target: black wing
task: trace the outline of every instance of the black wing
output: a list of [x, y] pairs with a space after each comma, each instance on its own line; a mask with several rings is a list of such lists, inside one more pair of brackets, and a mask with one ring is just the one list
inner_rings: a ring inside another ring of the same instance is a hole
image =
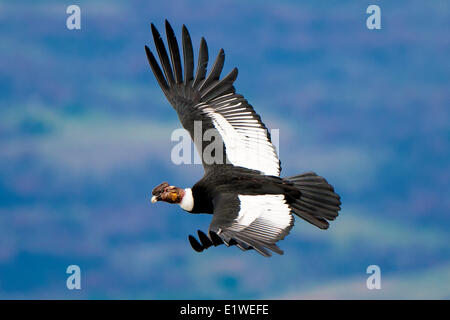
[[[197, 68], [194, 77], [194, 59], [192, 43], [187, 29], [183, 24], [182, 31], [182, 38], [184, 75], [181, 66], [181, 57], [177, 41], [172, 28], [166, 19], [165, 25], [170, 58], [159, 33], [152, 23], [151, 27], [156, 49], [162, 66], [162, 70], [149, 48], [145, 46], [146, 53], [151, 67], [158, 82], [165, 95], [177, 112], [182, 125], [190, 134], [200, 154], [205, 171], [215, 165], [230, 164], [260, 171], [265, 174], [278, 176], [280, 172], [280, 162], [270, 139], [270, 135], [266, 127], [262, 122], [260, 117], [242, 95], [236, 93], [233, 84], [237, 77], [238, 72], [236, 67], [227, 75], [220, 79], [225, 56], [222, 48], [207, 76], [208, 51], [205, 39], [201, 38]], [[200, 131], [201, 135], [195, 136], [196, 132]], [[213, 148], [208, 146], [221, 146]]]

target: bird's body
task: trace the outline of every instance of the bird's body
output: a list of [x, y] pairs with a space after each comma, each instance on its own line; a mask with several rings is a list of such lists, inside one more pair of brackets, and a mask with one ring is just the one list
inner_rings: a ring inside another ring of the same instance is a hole
[[[276, 194], [283, 194], [288, 191], [289, 187], [284, 180], [278, 177], [261, 175], [258, 171], [250, 170], [245, 168], [228, 165], [216, 166], [213, 170], [207, 172], [200, 181], [197, 182], [192, 188], [192, 192], [195, 199], [201, 199], [198, 204], [194, 201], [194, 209], [190, 212], [195, 213], [213, 213], [214, 207], [212, 201], [222, 193], [234, 193], [237, 195], [253, 195]], [[296, 194], [301, 195], [296, 189]]]
[[[233, 84], [237, 77], [236, 67], [226, 76], [220, 79], [220, 75], [224, 62], [224, 53], [221, 49], [207, 77], [206, 72], [208, 57], [206, 42], [202, 37], [196, 71], [194, 76], [193, 50], [189, 33], [184, 25], [182, 31], [183, 62], [184, 74], [181, 67], [181, 57], [176, 38], [170, 25], [166, 20], [166, 32], [170, 55], [170, 60], [159, 33], [152, 23], [152, 31], [156, 47], [163, 69], [161, 70], [157, 61], [146, 45], [146, 51], [149, 62], [157, 80], [165, 95], [176, 111], [183, 126], [190, 134], [201, 156], [205, 172], [203, 178], [190, 188], [182, 189], [163, 183], [153, 189], [152, 202], [161, 201], [180, 204], [183, 209], [191, 213], [204, 213], [213, 214], [208, 236], [199, 230], [199, 243], [193, 236], [188, 237], [195, 250], [200, 251], [212, 245], [224, 244], [237, 246], [243, 250], [253, 249], [265, 256], [271, 256], [270, 251], [282, 254], [276, 243], [288, 234], [294, 223], [292, 213], [322, 229], [328, 228], [328, 220], [335, 220], [340, 209], [340, 199], [325, 179], [311, 172], [287, 178], [279, 177], [281, 169], [279, 160], [267, 129], [252, 107], [242, 95], [236, 93]], [[201, 137], [209, 137], [205, 139], [195, 139], [196, 131], [201, 131]], [[209, 141], [214, 141], [217, 148], [211, 149]]]

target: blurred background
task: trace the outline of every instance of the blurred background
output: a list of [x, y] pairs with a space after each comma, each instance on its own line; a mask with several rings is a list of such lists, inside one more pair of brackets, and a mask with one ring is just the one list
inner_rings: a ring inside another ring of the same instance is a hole
[[[450, 13], [448, 1], [167, 1], [48, 1], [0, 1], [0, 299], [52, 299], [303, 299], [313, 298], [336, 299], [450, 299], [450, 129]], [[175, 206], [148, 203], [152, 188], [164, 180], [181, 187], [192, 186], [204, 172], [200, 165], [175, 165], [170, 161], [172, 131], [182, 126], [161, 92], [145, 58], [144, 44], [154, 50], [149, 23], [154, 22], [163, 36], [166, 17], [180, 38], [182, 24], [187, 24], [197, 53], [201, 35], [207, 39], [212, 61], [221, 47], [226, 55], [224, 74], [238, 66], [237, 92], [244, 93], [269, 128], [280, 129], [280, 154], [284, 176], [312, 170], [327, 178], [343, 199], [341, 216], [324, 232], [298, 219], [292, 232], [280, 245], [286, 255], [264, 258], [253, 252], [242, 253], [236, 248], [218, 247], [199, 254], [192, 250], [186, 237], [198, 229], [207, 230], [211, 216], [191, 216]], [[366, 29], [366, 8], [372, 3], [381, 6], [381, 30]], [[66, 289], [66, 267], [73, 264], [81, 266], [81, 290]], [[66, 29], [66, 8], [74, 3], [81, 7], [81, 30]], [[381, 267], [381, 290], [366, 289], [366, 268], [373, 264]]]

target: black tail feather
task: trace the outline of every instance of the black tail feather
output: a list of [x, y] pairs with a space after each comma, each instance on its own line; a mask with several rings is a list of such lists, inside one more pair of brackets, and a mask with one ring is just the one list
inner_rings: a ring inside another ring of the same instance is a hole
[[339, 195], [334, 192], [334, 188], [323, 177], [319, 176], [313, 172], [309, 172], [286, 178], [285, 179], [294, 184], [301, 193], [300, 198], [296, 199], [291, 205], [293, 213], [294, 213], [301, 218], [322, 229], [327, 229], [329, 225], [328, 221], [334, 220], [338, 215], [341, 203]]

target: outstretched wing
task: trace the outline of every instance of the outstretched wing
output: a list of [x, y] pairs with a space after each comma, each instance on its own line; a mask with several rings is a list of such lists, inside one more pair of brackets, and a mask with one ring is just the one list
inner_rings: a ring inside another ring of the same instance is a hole
[[230, 164], [259, 171], [264, 174], [278, 176], [280, 172], [280, 163], [266, 126], [262, 122], [260, 117], [242, 95], [236, 93], [233, 84], [237, 77], [238, 72], [236, 67], [226, 76], [220, 79], [225, 57], [223, 49], [221, 49], [207, 77], [208, 50], [205, 38], [201, 39], [196, 73], [194, 78], [194, 59], [192, 43], [187, 29], [183, 24], [182, 31], [182, 38], [184, 75], [181, 66], [181, 57], [176, 38], [172, 28], [166, 19], [165, 25], [170, 58], [158, 31], [152, 23], [151, 27], [156, 49], [162, 66], [162, 70], [149, 48], [145, 46], [146, 53], [153, 72], [163, 92], [176, 111], [183, 126], [190, 134], [201, 157], [205, 171], [216, 165]]
[[261, 254], [265, 256], [272, 256], [269, 250], [282, 255], [283, 251], [276, 244], [277, 241], [284, 239], [294, 225], [294, 219], [291, 213], [291, 209], [282, 194], [276, 195], [271, 194], [263, 195], [238, 195], [229, 193], [219, 195], [214, 201], [214, 214], [209, 229], [210, 234], [214, 233], [220, 237], [227, 245], [236, 245], [243, 250], [254, 249]]

